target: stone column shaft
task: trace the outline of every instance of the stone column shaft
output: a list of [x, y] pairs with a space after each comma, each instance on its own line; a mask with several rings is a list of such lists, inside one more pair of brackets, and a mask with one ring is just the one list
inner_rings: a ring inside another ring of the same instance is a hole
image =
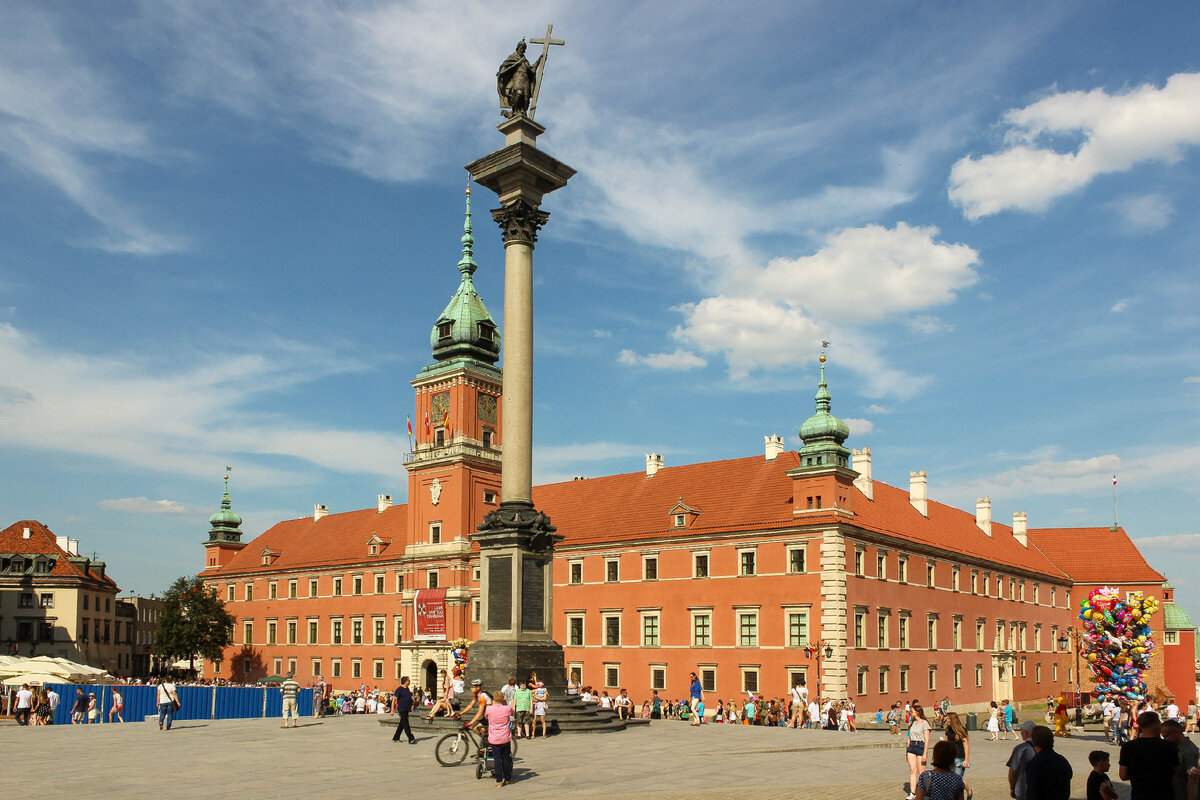
[[531, 502], [532, 472], [533, 380], [533, 247], [527, 241], [511, 240], [505, 243], [504, 347], [503, 408], [504, 415], [501, 502]]

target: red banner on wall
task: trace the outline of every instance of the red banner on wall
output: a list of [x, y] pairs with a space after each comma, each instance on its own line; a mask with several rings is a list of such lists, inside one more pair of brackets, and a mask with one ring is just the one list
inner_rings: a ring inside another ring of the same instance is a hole
[[414, 601], [415, 615], [415, 640], [445, 640], [447, 636], [446, 617], [445, 588], [418, 590]]

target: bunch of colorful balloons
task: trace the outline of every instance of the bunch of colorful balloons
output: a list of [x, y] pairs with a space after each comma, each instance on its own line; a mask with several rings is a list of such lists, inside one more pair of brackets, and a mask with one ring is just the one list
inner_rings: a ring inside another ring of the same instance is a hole
[[1083, 639], [1082, 652], [1096, 678], [1096, 695], [1110, 699], [1124, 697], [1134, 700], [1144, 699], [1146, 692], [1144, 674], [1155, 647], [1149, 621], [1160, 605], [1155, 597], [1145, 597], [1142, 592], [1132, 592], [1123, 600], [1117, 587], [1097, 587], [1081, 603], [1080, 619], [1084, 622], [1085, 634]]
[[460, 638], [451, 642], [451, 653], [455, 663], [452, 672], [453, 677], [460, 679], [465, 675], [465, 670], [468, 658], [468, 653], [471, 645], [471, 641], [465, 638]]

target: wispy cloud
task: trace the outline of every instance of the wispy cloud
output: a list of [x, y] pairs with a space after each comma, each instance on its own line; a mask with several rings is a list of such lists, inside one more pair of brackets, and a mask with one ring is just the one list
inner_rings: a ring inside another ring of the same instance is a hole
[[[1002, 152], [960, 159], [951, 169], [949, 195], [968, 219], [977, 219], [1010, 209], [1034, 212], [1044, 211], [1054, 201], [1085, 186], [1101, 174], [1123, 172], [1144, 161], [1176, 162], [1183, 158], [1186, 146], [1200, 144], [1200, 73], [1181, 73], [1171, 76], [1162, 88], [1146, 85], [1112, 95], [1102, 89], [1052, 94], [1026, 107], [1009, 111], [1004, 115], [1006, 147]], [[1038, 143], [1067, 135], [1082, 140], [1077, 150], [1064, 153]]]
[[75, 242], [114, 252], [141, 255], [153, 255], [177, 251], [185, 245], [182, 237], [155, 229], [143, 219], [148, 215], [131, 201], [115, 195], [105, 174], [116, 164], [152, 160], [163, 155], [144, 127], [125, 112], [123, 98], [100, 74], [63, 43], [48, 19], [33, 7], [10, 4], [0, 8], [0, 28], [21, 34], [9, 37], [0, 53], [0, 154], [17, 168], [54, 187], [102, 227], [99, 235], [83, 233], [72, 236]]
[[867, 419], [859, 418], [845, 418], [844, 420], [849, 427], [852, 435], [859, 436], [873, 432], [875, 430], [875, 426], [873, 422]]
[[166, 499], [151, 500], [144, 496], [105, 500], [98, 502], [98, 506], [101, 510], [138, 514], [159, 514], [180, 515], [201, 512], [191, 508], [180, 502]]
[[1150, 233], [1159, 231], [1167, 227], [1174, 213], [1174, 206], [1166, 197], [1159, 193], [1152, 193], [1143, 195], [1122, 197], [1111, 205], [1117, 212], [1126, 230], [1138, 233]]
[[1200, 547], [1200, 533], [1165, 535], [1133, 538], [1134, 543], [1141, 549], [1159, 550], [1177, 553], [1184, 550], [1195, 550]]
[[703, 367], [707, 365], [707, 361], [691, 352], [677, 348], [673, 353], [659, 353], [640, 355], [629, 349], [623, 349], [618, 356], [618, 362], [625, 365], [634, 366], [644, 365], [652, 368], [668, 370], [685, 370]]
[[260, 351], [230, 356], [195, 356], [168, 367], [131, 357], [87, 355], [55, 348], [0, 322], [0, 373], [21, 381], [7, 393], [24, 398], [22, 402], [0, 403], [0, 444], [102, 457], [128, 466], [186, 475], [212, 475], [214, 467], [239, 454], [240, 473], [249, 485], [276, 484], [298, 481], [300, 472], [271, 465], [279, 455], [303, 463], [350, 473], [373, 474], [399, 479], [406, 475], [401, 462], [406, 446], [403, 437], [388, 433], [316, 428], [285, 416], [247, 412], [244, 407], [268, 394], [336, 374], [366, 369], [365, 365], [343, 355], [284, 342], [266, 343]]
[[1131, 302], [1129, 298], [1123, 298], [1115, 303], [1110, 307], [1110, 311], [1114, 313], [1122, 313], [1128, 309]]

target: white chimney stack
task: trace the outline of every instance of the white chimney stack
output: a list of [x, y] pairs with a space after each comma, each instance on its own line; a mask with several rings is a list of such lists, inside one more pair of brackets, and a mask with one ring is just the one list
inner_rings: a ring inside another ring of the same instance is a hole
[[328, 514], [328, 506], [325, 504], [314, 504], [313, 522], [317, 521]]
[[389, 494], [377, 494], [378, 506], [378, 514], [393, 506], [393, 496]]
[[765, 444], [765, 460], [769, 462], [775, 460], [777, 456], [783, 452], [784, 448], [784, 442], [782, 436], [773, 434], [764, 436]]
[[910, 472], [910, 503], [924, 516], [928, 516], [927, 481], [927, 475], [925, 469], [918, 472]]
[[657, 471], [663, 467], [663, 456], [656, 453], [646, 454], [646, 477], [652, 477]]
[[28, 527], [24, 527], [23, 532], [23, 539], [27, 540], [31, 538], [31, 529]]
[[1013, 512], [1013, 537], [1024, 547], [1028, 547], [1027, 524], [1027, 511]]
[[866, 497], [873, 500], [873, 483], [871, 461], [871, 452], [870, 448], [865, 447], [860, 450], [852, 449], [852, 466], [859, 474], [854, 481], [854, 485]]
[[977, 527], [988, 536], [992, 537], [992, 528], [991, 505], [990, 497], [977, 498], [976, 523]]

